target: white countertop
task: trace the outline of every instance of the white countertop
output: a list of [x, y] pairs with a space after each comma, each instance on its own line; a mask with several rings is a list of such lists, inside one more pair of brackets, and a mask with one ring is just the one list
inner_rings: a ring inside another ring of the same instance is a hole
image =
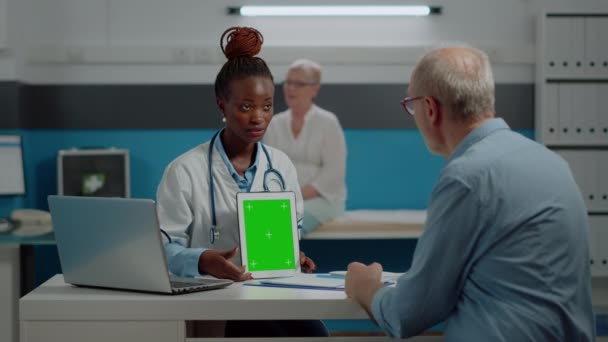
[[20, 300], [20, 319], [29, 321], [48, 320], [58, 321], [63, 320], [77, 321], [98, 320], [184, 320], [271, 319], [367, 319], [367, 314], [359, 305], [347, 298], [344, 292], [331, 290], [311, 290], [250, 286], [245, 286], [241, 283], [234, 283], [227, 288], [179, 295], [151, 294], [116, 290], [96, 289], [72, 286], [65, 283], [62, 275], [56, 275]]

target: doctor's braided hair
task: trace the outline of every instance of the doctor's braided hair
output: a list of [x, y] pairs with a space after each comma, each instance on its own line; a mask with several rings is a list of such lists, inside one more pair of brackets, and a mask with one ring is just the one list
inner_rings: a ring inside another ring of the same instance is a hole
[[265, 61], [258, 57], [254, 57], [260, 52], [263, 41], [263, 36], [258, 30], [248, 27], [232, 27], [224, 31], [220, 39], [220, 46], [224, 55], [229, 59], [222, 67], [216, 77], [215, 84], [215, 93], [216, 97], [226, 99], [229, 95], [229, 86], [232, 81], [249, 77], [256, 76], [267, 77], [274, 82], [273, 77]]

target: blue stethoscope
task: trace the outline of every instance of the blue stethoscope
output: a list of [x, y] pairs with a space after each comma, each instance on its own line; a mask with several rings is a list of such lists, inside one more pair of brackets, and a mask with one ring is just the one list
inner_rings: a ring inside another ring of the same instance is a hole
[[[211, 244], [213, 244], [219, 239], [220, 235], [219, 231], [217, 229], [217, 222], [214, 195], [214, 185], [212, 163], [213, 147], [215, 142], [222, 130], [216, 132], [210, 141], [208, 155], [208, 169], [210, 188], [210, 196], [212, 220], [210, 235]], [[270, 191], [267, 185], [267, 177], [269, 177], [274, 176], [269, 180], [276, 183], [280, 186], [281, 191], [285, 191], [285, 182], [280, 172], [273, 168], [269, 154], [264, 144], [260, 142], [259, 145], [262, 149], [267, 159], [268, 167], [263, 176], [263, 188], [266, 192]]]

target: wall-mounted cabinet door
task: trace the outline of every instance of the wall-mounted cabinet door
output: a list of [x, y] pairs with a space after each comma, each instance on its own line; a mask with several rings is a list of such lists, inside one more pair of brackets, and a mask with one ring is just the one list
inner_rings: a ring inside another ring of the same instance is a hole
[[593, 75], [608, 75], [608, 17], [589, 17], [585, 19], [585, 64], [586, 74]]
[[605, 242], [608, 241], [608, 215], [591, 215], [589, 218], [589, 237], [591, 262], [591, 272], [593, 276], [600, 277], [608, 276], [608, 249]]
[[585, 22], [583, 17], [574, 17], [570, 18], [564, 17], [548, 17], [546, 20], [546, 28], [545, 35], [546, 39], [545, 60], [545, 71], [548, 76], [571, 76], [582, 75], [585, 69], [583, 64], [585, 58], [584, 54], [585, 36]]

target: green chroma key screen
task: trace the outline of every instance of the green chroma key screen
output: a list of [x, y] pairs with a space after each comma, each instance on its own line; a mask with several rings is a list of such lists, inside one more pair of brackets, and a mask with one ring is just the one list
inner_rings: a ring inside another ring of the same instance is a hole
[[248, 265], [247, 266], [248, 271], [266, 271], [296, 269], [296, 262], [294, 254], [294, 248], [290, 200], [278, 199], [276, 200], [243, 200], [243, 207]]

